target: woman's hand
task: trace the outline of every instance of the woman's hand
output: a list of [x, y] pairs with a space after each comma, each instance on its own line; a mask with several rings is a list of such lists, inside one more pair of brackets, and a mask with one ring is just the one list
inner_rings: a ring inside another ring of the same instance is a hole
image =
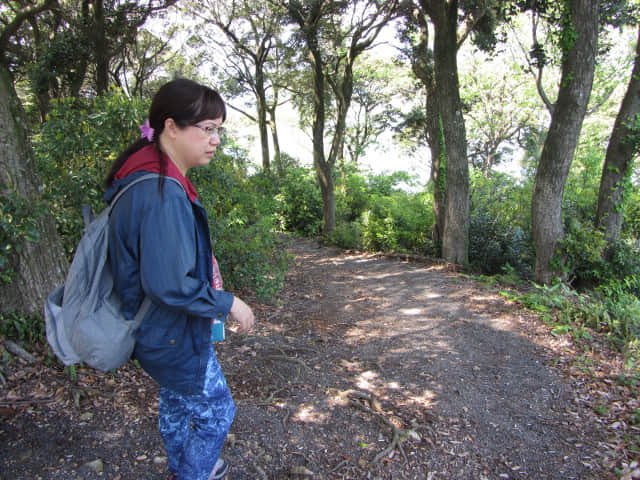
[[230, 312], [231, 319], [236, 321], [240, 324], [236, 331], [239, 332], [248, 332], [253, 328], [254, 324], [254, 315], [251, 309], [245, 302], [235, 296], [231, 307]]

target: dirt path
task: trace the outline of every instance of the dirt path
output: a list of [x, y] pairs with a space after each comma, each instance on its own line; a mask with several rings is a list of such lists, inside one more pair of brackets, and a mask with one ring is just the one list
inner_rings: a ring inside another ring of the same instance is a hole
[[[540, 340], [544, 334], [515, 307], [477, 287], [472, 280], [434, 268], [366, 255], [347, 255], [298, 238], [290, 244], [297, 261], [287, 278], [280, 306], [260, 307], [258, 314], [260, 325], [253, 336], [230, 335], [218, 352], [239, 410], [225, 452], [233, 465], [229, 479], [478, 479], [615, 479], [599, 467], [598, 442], [603, 440], [596, 425], [588, 422], [568, 382], [551, 364], [551, 355]], [[82, 371], [74, 382], [53, 368], [30, 366], [17, 368], [2, 391], [0, 413], [0, 479], [166, 479], [166, 463], [156, 425], [156, 386], [136, 368], [128, 365], [114, 376]], [[39, 398], [43, 402], [10, 406], [7, 398]]]

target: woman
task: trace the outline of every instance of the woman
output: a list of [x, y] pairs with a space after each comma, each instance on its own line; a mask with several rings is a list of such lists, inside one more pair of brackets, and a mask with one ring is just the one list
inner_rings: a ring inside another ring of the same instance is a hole
[[225, 104], [215, 91], [186, 79], [179, 79], [167, 83], [158, 90], [151, 104], [148, 122], [141, 128], [143, 136], [115, 161], [108, 176], [106, 200], [110, 201], [124, 185], [138, 177], [155, 171], [161, 177], [141, 181], [126, 192], [114, 207], [110, 218], [109, 257], [116, 290], [121, 299], [125, 315], [132, 319], [146, 296], [152, 303], [138, 331], [134, 355], [141, 365], [161, 386], [159, 402], [159, 426], [165, 445], [172, 479], [187, 480], [219, 479], [225, 476], [229, 466], [220, 454], [235, 413], [235, 407], [215, 354], [212, 340], [222, 339], [216, 330], [228, 315], [239, 324], [238, 331], [248, 331], [253, 327], [254, 317], [250, 308], [240, 299], [221, 289], [221, 279], [212, 251], [206, 214], [186, 174], [190, 168], [209, 164], [220, 142], [220, 128], [226, 117]]

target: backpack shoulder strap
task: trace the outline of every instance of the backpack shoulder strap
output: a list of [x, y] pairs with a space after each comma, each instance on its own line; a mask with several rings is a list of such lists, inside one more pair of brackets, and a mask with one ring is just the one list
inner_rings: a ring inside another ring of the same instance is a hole
[[[117, 202], [125, 192], [136, 184], [149, 179], [155, 178], [159, 178], [161, 175], [157, 173], [149, 173], [139, 177], [125, 185], [114, 197], [107, 207], [110, 211], [114, 207]], [[183, 185], [176, 179], [169, 176], [163, 177], [167, 180], [173, 181], [177, 184], [186, 192]]]
[[[150, 179], [160, 177], [160, 175], [156, 173], [150, 173], [141, 176], [130, 182], [121, 189], [112, 200], [106, 208], [110, 212], [117, 202], [126, 191], [137, 183]], [[142, 322], [152, 303], [150, 298], [146, 295], [133, 320], [134, 328], [137, 328]], [[186, 192], [183, 185], [176, 179], [166, 175], [165, 178], [176, 183]]]

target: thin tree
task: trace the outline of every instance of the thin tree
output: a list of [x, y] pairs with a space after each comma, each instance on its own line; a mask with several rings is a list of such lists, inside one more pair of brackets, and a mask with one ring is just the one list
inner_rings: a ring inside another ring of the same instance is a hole
[[[466, 134], [461, 104], [457, 60], [458, 49], [471, 33], [479, 27], [491, 37], [493, 28], [493, 21], [501, 15], [502, 2], [489, 1], [471, 2], [459, 17], [461, 2], [454, 0], [416, 0], [402, 5], [408, 29], [404, 38], [409, 39], [410, 49], [409, 57], [415, 74], [422, 82], [426, 95], [426, 128], [432, 163], [431, 180], [434, 190], [434, 205], [436, 220], [433, 235], [434, 244], [441, 246], [441, 257], [454, 264], [468, 264], [469, 192], [469, 181]], [[430, 25], [433, 25], [433, 46], [430, 37]]]
[[640, 29], [639, 27], [634, 66], [631, 77], [611, 134], [604, 162], [599, 191], [598, 204], [595, 223], [604, 233], [609, 247], [605, 253], [605, 257], [611, 253], [611, 248], [619, 241], [624, 211], [625, 195], [631, 187], [630, 183], [634, 160], [640, 151]]
[[[305, 59], [311, 66], [313, 101], [312, 139], [313, 143], [313, 161], [323, 199], [323, 211], [324, 233], [328, 234], [334, 230], [336, 225], [335, 209], [334, 170], [337, 161], [343, 157], [347, 116], [353, 97], [353, 71], [355, 62], [362, 53], [371, 47], [383, 28], [395, 15], [396, 1], [389, 2], [369, 0], [351, 5], [347, 3], [328, 0], [287, 1], [289, 16], [298, 29], [298, 35], [304, 45]], [[325, 143], [327, 105], [333, 99], [335, 116], [329, 154], [325, 154]]]
[[[224, 70], [224, 74], [236, 83], [233, 88], [234, 94], [241, 94], [249, 91], [256, 100], [257, 117], [255, 118], [258, 128], [261, 146], [263, 171], [270, 171], [269, 137], [268, 130], [269, 122], [268, 115], [271, 110], [275, 110], [278, 100], [269, 102], [268, 91], [274, 87], [268, 70], [278, 46], [285, 10], [282, 6], [272, 2], [244, 1], [246, 2], [209, 0], [188, 6], [188, 11], [203, 21], [203, 26], [213, 24], [223, 36], [212, 35], [206, 41], [211, 41], [225, 52], [224, 58], [216, 59]], [[253, 115], [246, 115], [253, 120]], [[273, 111], [271, 121], [275, 118]], [[277, 131], [273, 128], [272, 134]]]

